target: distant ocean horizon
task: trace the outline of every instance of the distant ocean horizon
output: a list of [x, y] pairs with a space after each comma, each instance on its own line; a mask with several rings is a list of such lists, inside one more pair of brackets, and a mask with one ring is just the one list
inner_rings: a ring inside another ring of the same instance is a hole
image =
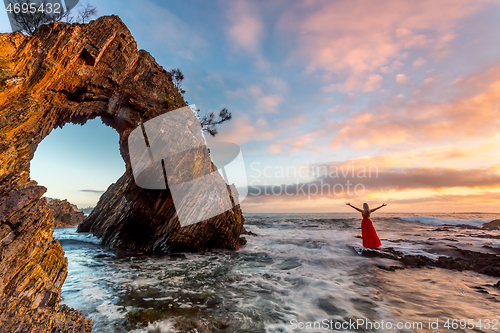
[[[362, 319], [377, 322], [427, 322], [438, 320], [443, 324], [448, 319], [472, 319], [500, 318], [499, 292], [480, 293], [476, 287], [496, 283], [499, 279], [470, 271], [462, 272], [439, 268], [417, 268], [386, 271], [378, 267], [399, 264], [391, 259], [362, 257], [357, 251], [363, 247], [360, 237], [360, 213], [263, 213], [245, 214], [245, 228], [256, 235], [245, 235], [249, 244], [236, 251], [213, 250], [200, 253], [185, 253], [157, 256], [107, 248], [100, 245], [98, 239], [88, 234], [77, 234], [75, 228], [56, 229], [53, 234], [61, 243], [69, 260], [68, 275], [62, 291], [63, 302], [94, 320], [94, 332], [176, 332], [175, 321], [215, 323], [229, 332], [307, 332], [330, 331], [324, 328], [298, 330], [299, 323], [344, 322]], [[438, 250], [452, 247], [481, 252], [500, 251], [499, 232], [452, 227], [458, 223], [475, 226], [500, 218], [500, 213], [429, 213], [421, 214], [376, 212], [371, 217], [384, 248], [391, 248], [404, 254], [422, 255], [436, 260]], [[444, 231], [435, 231], [445, 224], [451, 226]]]
[[[420, 217], [425, 216], [431, 217], [440, 216], [457, 216], [462, 216], [462, 219], [467, 220], [471, 216], [479, 214], [484, 215], [484, 217], [496, 219], [500, 218], [500, 212], [485, 212], [473, 211], [455, 212], [457, 211], [449, 212], [436, 212], [432, 211], [426, 212], [394, 212], [387, 209], [383, 210], [372, 213], [372, 218], [376, 218], [380, 216], [385, 216], [390, 215], [396, 218], [400, 214], [405, 217], [410, 216], [416, 216]], [[296, 214], [336, 214], [351, 215], [352, 217], [359, 216], [361, 220], [361, 214], [353, 210], [352, 212], [250, 212], [252, 213], [246, 212], [243, 207], [243, 215], [252, 215], [275, 214], [293, 215]]]

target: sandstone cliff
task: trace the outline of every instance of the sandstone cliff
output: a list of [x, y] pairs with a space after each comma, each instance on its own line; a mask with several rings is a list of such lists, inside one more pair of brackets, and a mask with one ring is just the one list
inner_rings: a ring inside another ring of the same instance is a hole
[[[79, 227], [80, 231], [91, 231], [108, 245], [154, 251], [197, 250], [214, 247], [235, 248], [242, 243], [243, 219], [239, 206], [211, 219], [185, 227], [180, 228], [169, 192], [138, 189], [132, 178], [127, 143], [128, 136], [140, 123], [187, 104], [172, 83], [171, 77], [147, 52], [137, 49], [135, 41], [126, 27], [117, 16], [99, 18], [87, 25], [55, 23], [41, 27], [30, 37], [17, 33], [0, 35], [0, 270], [0, 325], [5, 332], [90, 331], [91, 321], [65, 306], [59, 306], [61, 288], [66, 276], [67, 261], [60, 245], [52, 236], [54, 220], [42, 195], [46, 191], [29, 178], [30, 162], [39, 143], [54, 129], [68, 123], [84, 124], [87, 120], [100, 117], [105, 124], [115, 129], [120, 135], [120, 152], [126, 164], [126, 172], [103, 196], [89, 218]], [[193, 163], [206, 166], [206, 155], [201, 155]]]
[[48, 206], [51, 213], [54, 218], [54, 228], [74, 227], [82, 223], [85, 218], [85, 214], [79, 211], [76, 205], [71, 204], [66, 200], [62, 200], [54, 199], [49, 202]]

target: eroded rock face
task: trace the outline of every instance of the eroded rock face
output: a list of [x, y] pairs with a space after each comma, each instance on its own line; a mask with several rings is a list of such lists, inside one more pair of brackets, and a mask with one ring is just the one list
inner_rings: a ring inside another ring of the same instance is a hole
[[85, 218], [85, 214], [79, 211], [76, 205], [71, 204], [66, 200], [60, 200], [56, 199], [51, 201], [47, 204], [51, 213], [54, 218], [54, 228], [58, 228], [73, 227], [77, 226], [82, 223]]
[[168, 191], [155, 191], [138, 188], [134, 183], [132, 175], [127, 172], [118, 182], [110, 186], [88, 218], [78, 227], [78, 231], [90, 231], [96, 236], [103, 239], [104, 244], [116, 247], [158, 252], [181, 251], [194, 251], [213, 248], [220, 248], [235, 249], [246, 242], [240, 237], [244, 220], [239, 206], [209, 220], [184, 227], [180, 227], [172, 198]]
[[[137, 49], [136, 43], [128, 30], [117, 16], [99, 18], [87, 25], [56, 23], [41, 27], [30, 37], [17, 33], [0, 35], [0, 324], [5, 331], [40, 332], [91, 331], [91, 321], [65, 306], [60, 306], [60, 291], [67, 273], [67, 261], [60, 245], [52, 236], [54, 220], [42, 195], [46, 191], [29, 178], [29, 164], [39, 143], [55, 128], [70, 122], [80, 124], [97, 117], [118, 132], [120, 137], [120, 152], [126, 164], [126, 172], [103, 196], [91, 215], [80, 227], [79, 231], [89, 231], [102, 238], [106, 245], [154, 251], [195, 250], [217, 247], [234, 249], [245, 240], [239, 237], [243, 229], [243, 219], [239, 206], [208, 220], [181, 228], [176, 220], [176, 214], [169, 191], [152, 191], [138, 188], [133, 181], [127, 144], [128, 134], [141, 123], [169, 111], [187, 105], [172, 83], [171, 77], [147, 52]], [[192, 162], [201, 165], [208, 163], [204, 154]]]
[[21, 177], [13, 177], [8, 179], [14, 184], [2, 184], [0, 191], [2, 195], [0, 203], [0, 326], [3, 332], [50, 332], [56, 328], [62, 332], [90, 332], [92, 327], [92, 321], [83, 317], [80, 313], [67, 307], [59, 307], [61, 288], [67, 274], [67, 260], [64, 256], [64, 252], [58, 241], [54, 240], [52, 236], [54, 219], [47, 208], [46, 198], [41, 198], [46, 189]]

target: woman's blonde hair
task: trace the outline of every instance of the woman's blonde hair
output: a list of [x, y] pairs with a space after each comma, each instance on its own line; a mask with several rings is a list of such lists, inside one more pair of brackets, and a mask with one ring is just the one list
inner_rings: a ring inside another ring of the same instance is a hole
[[369, 205], [367, 203], [363, 203], [363, 205], [364, 215], [369, 218], [370, 216], [370, 212]]

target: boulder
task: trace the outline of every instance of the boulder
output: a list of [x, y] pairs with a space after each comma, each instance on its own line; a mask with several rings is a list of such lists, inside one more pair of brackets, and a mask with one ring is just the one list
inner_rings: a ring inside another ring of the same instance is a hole
[[500, 230], [500, 219], [498, 219], [490, 222], [486, 223], [483, 224], [483, 228], [489, 230]]

